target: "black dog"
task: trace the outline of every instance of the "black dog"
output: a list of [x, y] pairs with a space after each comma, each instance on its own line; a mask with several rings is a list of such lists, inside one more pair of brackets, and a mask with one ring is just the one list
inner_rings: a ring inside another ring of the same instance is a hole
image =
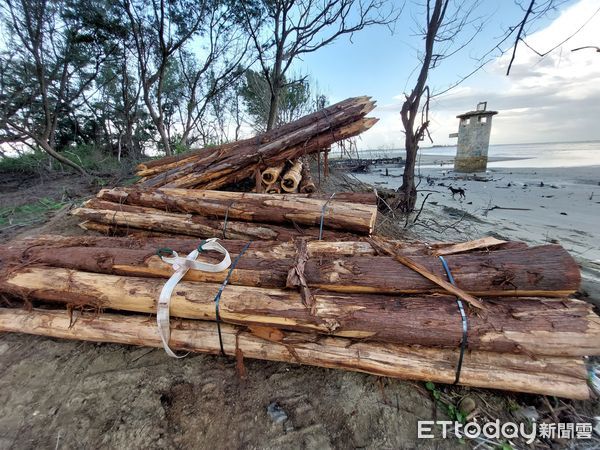
[[452, 198], [455, 198], [455, 194], [459, 194], [459, 199], [464, 199], [466, 198], [465, 194], [465, 190], [462, 188], [454, 188], [450, 186], [448, 188], [452, 193]]

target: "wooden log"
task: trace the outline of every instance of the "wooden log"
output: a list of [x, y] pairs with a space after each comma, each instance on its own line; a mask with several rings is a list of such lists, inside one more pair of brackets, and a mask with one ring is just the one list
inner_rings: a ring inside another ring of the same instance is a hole
[[130, 227], [121, 227], [117, 225], [100, 223], [90, 220], [86, 220], [79, 223], [78, 226], [87, 231], [97, 232], [106, 236], [117, 237], [143, 238], [150, 237], [166, 237], [173, 236], [176, 234], [167, 232], [152, 231]]
[[218, 153], [227, 154], [237, 148], [252, 144], [257, 145], [264, 144], [305, 127], [325, 118], [327, 114], [331, 114], [335, 110], [339, 111], [346, 110], [352, 106], [370, 99], [369, 97], [357, 97], [344, 100], [321, 111], [312, 113], [297, 120], [283, 125], [255, 137], [222, 145], [216, 147], [195, 149], [183, 154], [147, 161], [138, 165], [138, 170], [143, 171], [147, 169], [156, 169], [151, 173], [146, 173], [142, 176], [145, 176], [167, 170], [172, 168], [174, 164], [180, 163], [185, 160], [186, 161], [203, 158], [208, 154]]
[[[305, 193], [283, 194], [279, 198], [283, 200], [288, 199], [294, 201], [297, 199], [328, 200], [331, 202], [338, 202], [355, 203], [365, 205], [377, 205], [377, 196], [375, 192], [336, 192], [332, 200], [330, 194], [313, 192], [315, 193]], [[158, 192], [169, 191], [173, 192], [190, 191], [185, 189], [168, 188], [146, 189], [142, 191], [136, 187], [117, 187], [109, 189], [101, 189], [97, 195], [98, 198], [110, 201], [123, 203], [132, 202], [127, 198], [137, 192]], [[204, 190], [205, 196], [209, 199], [214, 195], [216, 201], [237, 199], [247, 197], [249, 193], [238, 192], [216, 191]], [[442, 247], [449, 243], [441, 243]], [[439, 244], [435, 243], [431, 245], [434, 247]], [[488, 248], [493, 245], [487, 245]]]
[[[180, 253], [191, 252], [201, 242], [198, 238], [186, 237], [156, 237], [130, 238], [91, 236], [36, 235], [0, 244], [0, 263], [15, 261], [19, 264], [34, 264], [42, 261], [43, 255], [36, 251], [46, 251], [59, 257], [60, 253], [55, 249], [73, 248], [80, 247], [87, 248], [91, 247], [109, 249], [108, 251], [117, 250], [119, 254], [127, 250], [134, 250], [143, 249], [148, 251], [150, 256], [159, 248], [170, 248]], [[375, 255], [375, 252], [367, 241], [324, 241], [308, 241], [307, 245], [309, 256], [316, 257]], [[254, 241], [246, 251], [244, 255], [256, 255], [257, 257], [278, 259], [295, 258], [296, 246], [291, 242], [265, 241]], [[237, 255], [242, 248], [247, 245], [247, 240], [219, 240], [232, 255]], [[407, 254], [424, 253], [428, 251], [427, 245], [422, 243], [402, 244]]]
[[[341, 201], [330, 202], [326, 200], [290, 195], [278, 195], [219, 191], [164, 188], [144, 191], [136, 189], [120, 188], [102, 189], [96, 197], [121, 205], [133, 205], [159, 209], [169, 212], [191, 213], [209, 217], [255, 222], [297, 225], [320, 226], [323, 208], [326, 204], [323, 223], [325, 228], [344, 230], [368, 235], [372, 232], [377, 216], [377, 207], [373, 205], [366, 205]], [[93, 201], [83, 205], [87, 208], [95, 208]]]
[[[347, 339], [331, 337], [318, 339], [299, 333], [270, 332], [267, 328], [247, 331], [239, 327], [223, 324], [220, 329], [225, 352], [230, 355], [239, 354], [251, 358], [335, 368], [397, 378], [446, 383], [453, 383], [458, 351], [352, 341]], [[527, 356], [473, 351], [466, 353], [461, 373], [460, 385], [517, 391], [585, 400], [589, 398], [585, 367], [581, 358], [531, 358]], [[22, 333], [95, 342], [107, 342], [160, 348], [162, 345], [154, 322], [144, 316], [109, 314], [71, 314], [60, 310], [37, 310], [29, 311], [1, 308], [0, 313], [0, 331]], [[215, 322], [177, 320], [172, 321], [170, 347], [176, 350], [219, 354], [220, 348]]]
[[[230, 239], [263, 240], [284, 241], [303, 236], [315, 239], [319, 237], [319, 229], [310, 227], [302, 229], [286, 227], [272, 224], [245, 222], [214, 219], [210, 219], [196, 215], [186, 214], [166, 213], [157, 209], [126, 205], [120, 205], [109, 202], [95, 201], [94, 208], [77, 208], [70, 213], [91, 221], [122, 227], [193, 236], [204, 238], [221, 237]], [[324, 239], [337, 239], [348, 238], [354, 235], [331, 230], [324, 230]]]
[[[74, 261], [78, 259], [63, 256], [65, 248], [70, 252], [93, 248], [99, 249], [98, 254], [88, 253], [86, 257], [100, 260], [109, 258], [115, 264], [125, 264], [124, 261], [131, 260], [144, 261], [153, 256], [158, 248], [170, 248], [182, 254], [190, 253], [201, 241], [197, 238], [183, 236], [179, 237], [149, 236], [129, 238], [94, 236], [66, 236], [49, 234], [26, 237], [0, 245], [0, 264], [18, 266], [37, 264], [51, 265], [62, 268], [68, 260]], [[308, 257], [325, 258], [351, 256], [375, 256], [376, 252], [368, 241], [323, 241], [307, 241]], [[244, 255], [267, 259], [295, 259], [297, 246], [292, 242], [262, 241], [254, 241]], [[420, 242], [389, 241], [394, 243], [397, 252], [408, 255], [427, 255], [432, 251], [428, 244]], [[246, 244], [247, 240], [220, 240], [221, 244], [235, 257]], [[522, 243], [508, 242], [500, 248], [528, 248]], [[453, 245], [449, 243], [437, 243], [435, 249]], [[127, 252], [145, 249], [145, 253], [132, 255]], [[211, 252], [201, 254], [209, 258]], [[508, 244], [519, 244], [513, 247]]]
[[[277, 165], [288, 158], [278, 158], [277, 154], [290, 147], [299, 147], [315, 136], [320, 134], [329, 133], [328, 141], [334, 142], [336, 138], [335, 130], [358, 121], [374, 108], [374, 103], [366, 96], [346, 100], [320, 111], [321, 115], [313, 113], [298, 120], [280, 127], [260, 136], [233, 144], [229, 147], [224, 147], [187, 159], [185, 163], [175, 162], [175, 167], [168, 165], [174, 163], [170, 159], [166, 165], [169, 169], [149, 178], [142, 184], [147, 187], [155, 187], [168, 184], [184, 176], [195, 173], [206, 181], [212, 180], [228, 173], [239, 171], [243, 167], [249, 164], [255, 165], [260, 161], [264, 161], [267, 165]], [[272, 164], [265, 159], [274, 155], [279, 161]], [[316, 150], [305, 146], [303, 153]], [[361, 130], [361, 126], [355, 127], [355, 131]], [[181, 185], [171, 187], [187, 187]], [[345, 133], [339, 132], [340, 137]], [[242, 179], [247, 178], [247, 173]], [[154, 166], [155, 170], [160, 166]]]
[[281, 194], [281, 185], [279, 181], [278, 181], [274, 183], [267, 186], [266, 186], [265, 190], [267, 194]]
[[276, 166], [269, 167], [262, 172], [262, 182], [267, 186], [275, 183], [278, 179], [285, 166], [285, 163], [282, 163]]
[[[300, 182], [299, 189], [298, 189], [300, 193], [312, 193], [316, 192], [316, 187], [313, 180], [311, 175], [310, 170], [309, 162], [304, 157], [302, 167], [301, 176], [302, 178]], [[377, 203], [376, 196], [375, 196], [375, 204]]]
[[[252, 271], [245, 266], [236, 273], [237, 278], [222, 292], [219, 309], [220, 319], [226, 322], [243, 325], [256, 325], [379, 341], [418, 345], [458, 348], [462, 337], [461, 319], [454, 298], [450, 296], [394, 297], [375, 295], [334, 294], [321, 292], [314, 293], [314, 314], [305, 305], [300, 293], [287, 290], [234, 285], [252, 283]], [[578, 300], [508, 299], [486, 301], [490, 314], [482, 315], [468, 310], [469, 336], [468, 349], [562, 356], [600, 355], [600, 318], [593, 313], [591, 304]], [[28, 267], [9, 272], [0, 282], [0, 290], [29, 299], [64, 302], [70, 305], [148, 313], [155, 313], [156, 302], [165, 280], [102, 274], [60, 268]], [[216, 320], [214, 299], [221, 283], [181, 281], [177, 286], [171, 298], [170, 312], [173, 317], [204, 320]], [[226, 271], [220, 274], [204, 274], [206, 281], [221, 281]], [[271, 281], [266, 278], [282, 276], [273, 271], [262, 274], [268, 285]], [[190, 271], [192, 281], [200, 271]]]
[[[560, 293], [567, 295], [575, 291], [579, 283], [579, 271], [576, 263], [561, 246], [551, 245], [531, 248], [448, 255], [447, 259], [460, 288], [474, 295], [491, 297], [544, 296], [561, 297]], [[173, 270], [155, 255], [157, 248], [169, 247], [182, 254], [190, 253], [198, 244], [199, 240], [183, 239], [148, 239], [137, 242], [127, 239], [121, 240], [108, 238], [105, 244], [86, 244], [74, 239], [72, 244], [60, 239], [53, 243], [25, 240], [0, 247], [0, 265], [17, 266], [40, 264], [106, 273], [155, 277], [169, 277]], [[308, 241], [308, 258], [304, 275], [311, 289], [344, 293], [414, 294], [445, 293], [444, 289], [389, 257], [373, 256], [373, 249], [366, 242], [342, 242]], [[242, 283], [243, 278], [249, 286], [285, 287], [287, 275], [295, 258], [295, 247], [291, 242], [279, 243], [257, 241], [252, 243], [234, 271], [232, 283]], [[407, 255], [440, 276], [445, 275], [437, 256], [426, 256], [427, 248], [424, 244], [404, 244], [397, 252]], [[188, 278], [200, 281], [222, 281], [225, 274], [207, 274], [203, 272], [188, 272]], [[235, 258], [247, 241], [221, 241]], [[512, 285], [498, 284], [506, 278], [511, 279]]]
[[357, 135], [369, 129], [376, 123], [378, 119], [368, 118], [351, 123], [333, 131], [329, 131], [319, 134], [311, 134], [304, 140], [294, 145], [287, 145], [284, 139], [280, 142], [273, 143], [245, 153], [241, 152], [228, 159], [209, 165], [202, 164], [193, 167], [188, 171], [176, 170], [172, 173], [166, 172], [150, 178], [140, 185], [146, 187], [178, 187], [185, 188], [194, 187], [206, 189], [217, 189], [229, 184], [234, 184], [251, 177], [260, 165], [275, 165], [283, 161], [297, 158], [303, 155], [317, 151], [324, 143], [346, 139]]
[[[509, 296], [514, 297], [563, 297], [573, 294], [578, 290], [581, 278], [578, 265], [568, 252], [558, 245], [545, 245], [524, 249], [502, 250], [449, 255], [445, 258], [450, 268], [458, 288], [473, 296], [480, 297], [484, 296], [491, 297]], [[376, 257], [362, 256], [349, 258], [311, 259], [307, 262], [305, 274], [310, 286], [338, 292], [391, 293], [413, 294], [418, 293], [445, 293], [449, 291], [410, 268], [398, 262], [396, 257]], [[438, 256], [410, 256], [411, 260], [437, 277], [444, 279], [446, 275]]]
[[303, 165], [300, 159], [297, 159], [293, 164], [289, 170], [282, 176], [281, 186], [284, 191], [292, 193], [293, 192], [297, 192], [302, 177], [301, 173]]

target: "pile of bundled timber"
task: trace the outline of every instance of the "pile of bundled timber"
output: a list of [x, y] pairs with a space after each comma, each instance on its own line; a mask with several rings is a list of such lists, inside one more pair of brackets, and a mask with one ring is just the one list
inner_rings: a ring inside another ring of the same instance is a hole
[[[302, 156], [319, 152], [336, 142], [356, 136], [372, 127], [378, 119], [365, 117], [376, 106], [370, 97], [363, 96], [345, 100], [255, 137], [214, 147], [200, 149], [177, 156], [172, 156], [139, 164], [137, 175], [143, 178], [137, 183], [144, 188], [164, 187], [214, 189], [234, 184], [249, 178], [255, 179], [257, 188], [261, 185], [265, 169], [272, 169], [267, 174], [267, 179], [275, 178], [275, 183], [280, 174], [276, 172], [288, 161], [294, 161], [289, 180], [282, 179], [283, 184], [292, 183], [296, 188], [301, 176], [302, 162], [298, 159]], [[303, 185], [300, 190], [308, 193], [312, 188]]]
[[[600, 354], [600, 322], [588, 303], [567, 297], [578, 289], [580, 276], [577, 264], [560, 245], [529, 247], [522, 243], [487, 239], [460, 244], [410, 244], [376, 238], [363, 241], [328, 242], [299, 239], [284, 242], [220, 240], [236, 262], [218, 303], [220, 343], [215, 298], [229, 272], [188, 271], [171, 296], [171, 349], [219, 354], [221, 347], [229, 355], [352, 370], [393, 377], [451, 383], [455, 378], [463, 333], [455, 294], [464, 299], [468, 324], [468, 339], [459, 381], [461, 385], [485, 387], [582, 399], [589, 397], [583, 356]], [[162, 347], [155, 321], [151, 320], [160, 291], [174, 269], [155, 253], [160, 248], [186, 255], [198, 246], [198, 238], [143, 238], [38, 236], [0, 246], [0, 294], [13, 301], [12, 307], [0, 308], [0, 331], [22, 332], [63, 338]], [[444, 257], [456, 281], [455, 292], [449, 293], [440, 255]], [[198, 260], [213, 262], [221, 255], [202, 252]], [[29, 303], [30, 309], [17, 308], [23, 301]]]
[[269, 167], [262, 172], [261, 178], [262, 186], [256, 191], [265, 192], [270, 194], [287, 193], [295, 193], [297, 192], [307, 194], [313, 193], [317, 190], [312, 178], [309, 165], [306, 159], [302, 158], [291, 162], [281, 164], [277, 166]]
[[208, 238], [216, 236], [227, 239], [272, 240], [286, 240], [303, 236], [315, 238], [338, 239], [361, 235], [370, 235], [373, 230], [377, 215], [376, 193], [341, 193], [331, 196], [316, 194], [269, 195], [265, 194], [171, 188], [145, 189], [135, 188], [102, 189], [94, 199], [88, 201], [80, 208], [71, 213], [86, 220], [80, 225], [86, 229], [117, 235], [127, 234], [137, 230], [187, 235]]

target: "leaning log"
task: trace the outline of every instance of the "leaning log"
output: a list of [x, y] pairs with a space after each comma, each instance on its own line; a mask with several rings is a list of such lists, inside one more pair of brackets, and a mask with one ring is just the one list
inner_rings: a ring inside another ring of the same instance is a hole
[[[377, 206], [372, 204], [350, 203], [339, 199], [332, 201], [293, 195], [272, 195], [252, 193], [164, 188], [153, 190], [143, 190], [127, 188], [102, 189], [97, 195], [97, 198], [119, 204], [149, 207], [171, 212], [190, 213], [207, 217], [222, 218], [245, 221], [294, 225], [320, 226], [322, 215], [324, 228], [344, 230], [367, 235], [371, 234], [377, 217]], [[85, 207], [93, 207], [94, 203], [88, 202]]]
[[194, 187], [206, 189], [217, 189], [226, 185], [237, 183], [250, 177], [261, 167], [272, 165], [316, 151], [326, 142], [342, 140], [355, 136], [369, 129], [376, 123], [378, 119], [362, 119], [333, 131], [329, 131], [319, 134], [311, 134], [303, 141], [296, 145], [288, 146], [283, 151], [281, 146], [286, 147], [285, 139], [273, 145], [267, 145], [257, 149], [253, 147], [249, 150], [232, 155], [229, 159], [216, 162], [211, 165], [201, 164], [192, 166], [190, 170], [177, 170], [170, 172], [161, 173], [144, 181], [141, 185], [145, 187], [181, 187], [185, 188]]
[[[354, 342], [348, 339], [331, 337], [317, 338], [300, 333], [289, 333], [261, 328], [247, 330], [231, 325], [221, 324], [221, 334], [226, 354], [266, 360], [287, 362], [370, 373], [374, 375], [416, 380], [450, 383], [454, 381], [458, 351], [397, 345]], [[465, 354], [460, 380], [461, 385], [535, 393], [577, 399], [589, 399], [585, 367], [581, 359], [556, 357], [532, 358], [525, 355], [502, 354], [472, 351]], [[115, 314], [84, 315], [76, 312], [72, 315], [62, 310], [39, 310], [27, 311], [2, 308], [0, 312], [0, 331], [32, 334], [59, 338], [158, 347], [162, 346], [155, 324], [145, 316], [126, 316]], [[175, 350], [218, 354], [220, 350], [216, 324], [211, 322], [178, 320], [172, 321], [170, 345]]]
[[309, 115], [259, 136], [220, 147], [214, 150], [201, 151], [180, 159], [166, 158], [164, 164], [154, 162], [152, 168], [142, 167], [138, 175], [146, 177], [142, 185], [146, 187], [156, 187], [164, 185], [171, 187], [194, 187], [215, 188], [247, 178], [261, 165], [265, 167], [278, 165], [288, 159], [295, 159], [299, 156], [319, 150], [317, 142], [322, 146], [322, 141], [330, 143], [358, 134], [371, 127], [376, 121], [363, 117], [376, 106], [367, 96], [348, 99]]

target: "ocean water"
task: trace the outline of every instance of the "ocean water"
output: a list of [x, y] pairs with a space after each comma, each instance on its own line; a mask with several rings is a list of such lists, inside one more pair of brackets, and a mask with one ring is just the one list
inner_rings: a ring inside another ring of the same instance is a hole
[[[490, 157], [506, 158], [506, 160], [487, 163], [488, 167], [507, 168], [530, 168], [581, 167], [600, 165], [600, 141], [581, 142], [541, 143], [519, 144], [490, 145], [488, 155]], [[441, 147], [423, 148], [421, 151], [423, 155], [433, 155], [451, 158], [456, 156], [456, 145], [447, 147]], [[368, 158], [403, 156], [405, 152], [401, 148], [391, 150], [371, 150], [361, 151], [361, 156]]]

